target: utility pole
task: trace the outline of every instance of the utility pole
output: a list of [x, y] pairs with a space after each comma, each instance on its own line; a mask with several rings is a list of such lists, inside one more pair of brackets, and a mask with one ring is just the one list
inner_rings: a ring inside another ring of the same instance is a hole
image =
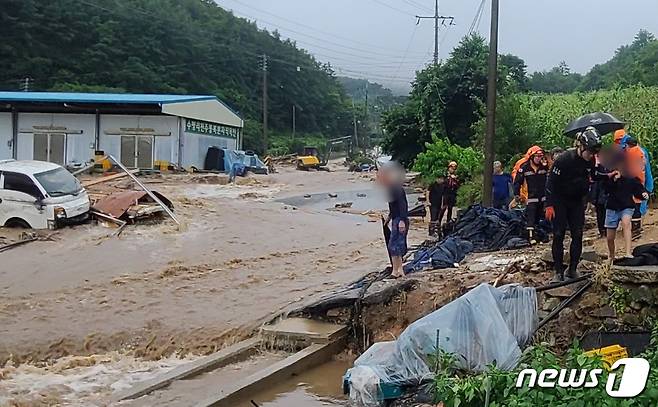
[[292, 109], [292, 137], [293, 141], [295, 139], [296, 129], [296, 107], [294, 103], [293, 102]]
[[357, 149], [359, 148], [358, 133], [358, 131], [357, 126], [358, 128], [357, 120], [355, 103], [354, 102], [354, 98], [352, 98], [353, 116], [354, 131], [355, 147]]
[[368, 103], [369, 81], [366, 81], [365, 90], [365, 111], [364, 126], [366, 133], [365, 139], [364, 142], [364, 147], [366, 148], [370, 147], [370, 132], [368, 127], [369, 121]]
[[262, 58], [263, 87], [262, 91], [263, 101], [263, 140], [264, 152], [266, 152], [268, 148], [268, 97], [267, 74], [267, 55], [263, 53]]
[[435, 0], [435, 12], [434, 16], [416, 16], [418, 25], [422, 19], [434, 19], [435, 23], [435, 33], [434, 66], [438, 65], [439, 59], [439, 24], [445, 24], [446, 21], [449, 21], [449, 25], [454, 25], [454, 16], [445, 16], [439, 15], [439, 0]]
[[26, 76], [23, 80], [22, 85], [22, 91], [27, 92], [30, 90], [30, 82], [31, 78], [27, 77]]
[[492, 204], [492, 188], [493, 172], [494, 150], [494, 144], [496, 125], [495, 121], [496, 117], [498, 60], [497, 58], [498, 50], [498, 32], [499, 10], [499, 0], [492, 0], [491, 24], [490, 43], [488, 70], [487, 112], [486, 121], [486, 132], [484, 148], [485, 149], [483, 195], [483, 205], [489, 208]]

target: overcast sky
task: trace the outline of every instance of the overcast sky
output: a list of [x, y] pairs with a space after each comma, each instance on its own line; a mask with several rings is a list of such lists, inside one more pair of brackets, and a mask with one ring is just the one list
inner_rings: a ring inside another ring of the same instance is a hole
[[[434, 0], [215, 0], [224, 8], [233, 10], [236, 15], [256, 20], [259, 26], [272, 30], [277, 29], [283, 36], [296, 40], [299, 47], [309, 50], [318, 60], [332, 63], [339, 75], [367, 78], [398, 90], [407, 88], [416, 71], [433, 58], [433, 20], [422, 20], [418, 26], [415, 15], [433, 15]], [[594, 65], [608, 60], [620, 45], [630, 43], [637, 32], [644, 28], [658, 35], [658, 0], [501, 0], [499, 52], [516, 54], [525, 60], [530, 72], [549, 69], [564, 60], [575, 71], [585, 73]], [[474, 23], [482, 0], [440, 0], [440, 14], [455, 17], [455, 26], [441, 28], [440, 58], [445, 58]], [[487, 0], [477, 31], [488, 38], [491, 0]]]

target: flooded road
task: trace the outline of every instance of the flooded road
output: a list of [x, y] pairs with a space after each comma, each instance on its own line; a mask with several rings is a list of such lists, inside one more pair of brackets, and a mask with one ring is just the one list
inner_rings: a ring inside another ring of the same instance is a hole
[[309, 194], [305, 196], [298, 196], [281, 199], [278, 201], [296, 207], [302, 207], [306, 209], [320, 210], [335, 209], [337, 205], [344, 205], [351, 202], [350, 208], [363, 211], [372, 210], [385, 210], [387, 207], [387, 201], [383, 192], [379, 189], [372, 188], [368, 189], [355, 191], [346, 191], [331, 193], [331, 197], [328, 193], [323, 193]]
[[[372, 181], [344, 172], [298, 173], [291, 171], [278, 174], [268, 182], [257, 178], [247, 186], [201, 185], [187, 182], [185, 176], [175, 182], [166, 180], [157, 184], [157, 190], [172, 200], [177, 215], [185, 225], [179, 229], [171, 222], [128, 226], [119, 238], [110, 237], [112, 231], [96, 225], [88, 225], [56, 231], [51, 240], [31, 243], [0, 254], [0, 367], [10, 360], [14, 366], [40, 369], [43, 362], [50, 366], [67, 357], [85, 357], [116, 352], [146, 363], [167, 359], [172, 355], [199, 355], [211, 353], [242, 339], [265, 321], [314, 297], [322, 295], [383, 267], [388, 263], [380, 226], [363, 217], [301, 207], [297, 209], [276, 200], [287, 197], [343, 191], [367, 191], [372, 189]], [[46, 397], [75, 397], [66, 384], [68, 370], [64, 369], [32, 380], [34, 389], [42, 389]], [[4, 373], [0, 396], [3, 401], [20, 400], [27, 390], [12, 380], [22, 371], [9, 369]], [[101, 393], [113, 384], [102, 380], [89, 378], [89, 387]], [[101, 363], [102, 368], [115, 367], [130, 377], [130, 364]], [[370, 210], [376, 199], [368, 192], [362, 208]], [[62, 379], [65, 388], [42, 385]]]

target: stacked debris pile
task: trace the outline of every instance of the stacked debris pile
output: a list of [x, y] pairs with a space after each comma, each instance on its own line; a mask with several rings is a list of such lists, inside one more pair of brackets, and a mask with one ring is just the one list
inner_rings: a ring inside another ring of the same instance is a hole
[[[94, 210], [109, 216], [133, 223], [139, 221], [152, 218], [158, 216], [162, 216], [165, 210], [144, 191], [123, 191], [110, 194], [96, 201], [93, 207]], [[170, 200], [156, 191], [151, 191], [168, 207], [173, 210], [173, 205]]]
[[482, 284], [456, 300], [410, 325], [396, 341], [376, 343], [355, 361], [354, 367], [348, 370], [345, 376], [346, 388], [349, 392], [351, 400], [362, 406], [380, 406], [391, 394], [400, 395], [404, 388], [417, 386], [432, 378], [436, 369], [435, 362], [440, 352], [457, 355], [456, 362], [461, 369], [476, 372], [484, 371], [487, 366], [495, 362], [499, 369], [510, 370], [516, 367], [522, 355], [521, 348], [530, 340], [537, 326], [537, 296], [534, 288], [527, 288], [517, 285], [510, 285], [499, 288], [486, 284]]
[[[492, 208], [485, 208], [479, 205], [473, 205], [467, 209], [459, 219], [451, 233], [443, 240], [430, 247], [421, 249], [416, 252], [412, 261], [405, 265], [405, 273], [412, 273], [427, 269], [436, 269], [458, 267], [459, 263], [471, 252], [488, 252], [506, 249], [516, 249], [525, 247], [529, 245], [526, 233], [526, 223], [523, 213]], [[542, 223], [535, 231], [535, 237], [542, 241], [548, 241], [548, 226]]]

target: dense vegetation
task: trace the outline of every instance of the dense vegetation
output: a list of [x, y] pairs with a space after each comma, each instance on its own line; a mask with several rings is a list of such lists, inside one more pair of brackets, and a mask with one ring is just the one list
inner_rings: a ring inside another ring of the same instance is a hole
[[297, 119], [298, 135], [309, 133], [325, 136], [341, 136], [352, 132], [352, 106], [329, 66], [320, 63], [293, 42], [281, 39], [278, 34], [260, 30], [255, 23], [236, 17], [209, 0], [49, 0], [4, 0], [0, 9], [0, 53], [3, 62], [0, 66], [0, 89], [18, 90], [21, 78], [30, 77], [32, 90], [92, 91], [215, 94], [228, 103], [248, 121], [245, 133], [247, 147], [261, 149], [262, 54], [268, 54], [269, 88], [269, 124], [273, 131], [291, 131], [292, 104], [300, 106]]
[[[410, 164], [418, 154], [425, 150], [425, 143], [432, 141], [432, 136], [447, 137], [451, 142], [463, 147], [470, 146], [475, 136], [473, 125], [484, 115], [487, 81], [487, 68], [488, 46], [484, 38], [478, 35], [472, 35], [463, 39], [445, 62], [437, 66], [429, 66], [418, 73], [407, 103], [394, 108], [384, 117], [384, 126], [387, 131], [387, 137], [384, 147], [403, 163]], [[513, 55], [503, 55], [500, 59], [500, 84], [502, 93], [514, 92], [526, 86], [526, 67], [523, 60]]]
[[[658, 398], [658, 371], [652, 369], [650, 373], [645, 391], [635, 398], [629, 399], [618, 399], [610, 397], [606, 392], [606, 385], [609, 375], [600, 358], [588, 358], [576, 344], [560, 358], [543, 345], [530, 347], [525, 350], [521, 363], [515, 370], [509, 372], [498, 369], [491, 365], [485, 372], [475, 375], [464, 374], [455, 369], [455, 356], [447, 354], [432, 355], [445, 368], [437, 373], [435, 379], [435, 389], [437, 400], [443, 401], [445, 407], [532, 407], [541, 405], [560, 407], [589, 406], [618, 407], [653, 406]], [[552, 388], [516, 388], [518, 373], [527, 367], [541, 371], [545, 369], [579, 369], [602, 369], [604, 373], [600, 376], [598, 386], [593, 388], [581, 388], [577, 389], [556, 387]], [[652, 367], [658, 365], [658, 330], [654, 328], [650, 347], [641, 357], [646, 358]], [[616, 374], [616, 382], [620, 381], [620, 374]]]
[[[572, 141], [561, 135], [562, 131], [569, 121], [583, 114], [598, 111], [609, 111], [627, 122], [630, 130], [646, 146], [653, 157], [658, 157], [658, 142], [654, 140], [658, 129], [658, 41], [649, 32], [641, 31], [631, 45], [621, 47], [609, 62], [595, 67], [587, 75], [573, 74], [565, 63], [549, 71], [527, 75], [524, 60], [512, 55], [499, 55], [500, 72], [499, 101], [497, 113], [496, 159], [510, 164], [532, 145], [538, 144], [545, 148], [570, 145]], [[486, 71], [488, 52], [486, 41], [478, 35], [465, 38], [447, 60], [437, 67], [431, 66], [418, 73], [407, 103], [394, 109], [384, 117], [384, 126], [387, 133], [385, 148], [404, 163], [412, 166], [428, 179], [444, 171], [448, 153], [455, 159], [465, 160], [462, 174], [467, 180], [482, 173], [483, 167], [473, 165], [480, 162], [485, 129]], [[478, 186], [462, 190], [462, 203], [477, 199]]]
[[[628, 87], [588, 92], [575, 92], [568, 94], [511, 94], [501, 98], [497, 112], [497, 134], [496, 153], [498, 158], [509, 162], [536, 143], [548, 149], [554, 146], [570, 147], [573, 140], [564, 136], [562, 131], [570, 119], [590, 112], [599, 111], [609, 112], [628, 123], [627, 129], [651, 152], [653, 157], [658, 157], [658, 141], [655, 136], [658, 131], [658, 87], [648, 87], [639, 85]], [[475, 145], [482, 145], [486, 120], [483, 118], [475, 125], [477, 136], [474, 141]]]
[[557, 67], [545, 72], [539, 72], [532, 74], [529, 78], [529, 89], [533, 91], [552, 93], [567, 93], [575, 91], [586, 91], [639, 84], [650, 85], [658, 85], [658, 42], [653, 34], [643, 29], [636, 36], [632, 44], [623, 46], [619, 48], [612, 59], [605, 63], [594, 66], [590, 72], [585, 75], [571, 72], [568, 66], [563, 62]]

